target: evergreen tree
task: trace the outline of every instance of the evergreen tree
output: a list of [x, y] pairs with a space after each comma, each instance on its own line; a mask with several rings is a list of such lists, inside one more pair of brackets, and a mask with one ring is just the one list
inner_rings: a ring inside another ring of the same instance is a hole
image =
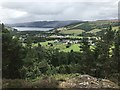
[[10, 33], [7, 29], [3, 28], [2, 33], [2, 74], [3, 78], [10, 78], [12, 79], [17, 78], [21, 78], [20, 75], [20, 70], [22, 66], [23, 63], [22, 60], [24, 57], [23, 52], [24, 54], [24, 50], [21, 44], [17, 38], [15, 38], [13, 39], [11, 35], [10, 34]]

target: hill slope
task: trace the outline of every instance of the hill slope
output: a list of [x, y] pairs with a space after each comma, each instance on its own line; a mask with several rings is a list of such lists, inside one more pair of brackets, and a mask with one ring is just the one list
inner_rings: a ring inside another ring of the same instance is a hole
[[[100, 31], [105, 29], [109, 27], [111, 25], [113, 28], [113, 30], [118, 30], [119, 24], [118, 26], [118, 21], [114, 20], [97, 20], [99, 21], [94, 21], [82, 22], [78, 23], [80, 22], [76, 23], [75, 23], [59, 28], [53, 30], [55, 31], [59, 31], [59, 33], [66, 34], [70, 34], [71, 33], [72, 34], [76, 34], [77, 31], [79, 35], [81, 33], [83, 33], [81, 32], [94, 33], [100, 32]], [[72, 30], [72, 33], [71, 32]]]
[[57, 28], [65, 26], [71, 24], [81, 22], [83, 21], [71, 20], [67, 20], [69, 21], [40, 21], [32, 22], [20, 23], [12, 24], [8, 24], [8, 26], [19, 27], [34, 27], [47, 28]]

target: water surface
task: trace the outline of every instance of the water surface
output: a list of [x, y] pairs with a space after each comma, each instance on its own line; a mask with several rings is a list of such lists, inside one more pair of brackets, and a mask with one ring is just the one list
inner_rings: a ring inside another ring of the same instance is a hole
[[19, 31], [48, 31], [54, 28], [44, 28], [32, 27], [12, 27], [18, 30]]

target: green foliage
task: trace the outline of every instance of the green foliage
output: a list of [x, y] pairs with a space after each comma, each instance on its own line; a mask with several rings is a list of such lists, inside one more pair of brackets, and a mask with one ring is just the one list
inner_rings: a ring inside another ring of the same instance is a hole
[[[115, 69], [114, 66], [117, 66], [118, 61], [116, 61], [116, 58], [118, 58], [118, 56], [117, 53], [111, 56], [110, 55], [110, 49], [112, 45], [116, 45], [113, 43], [115, 43], [116, 39], [115, 36], [116, 38], [116, 32], [114, 31], [112, 31], [111, 25], [110, 28], [109, 28], [105, 31], [103, 35], [101, 35], [101, 39], [97, 41], [99, 42], [96, 43], [95, 54], [95, 59], [97, 60], [96, 63], [96, 73], [97, 71], [96, 76], [98, 77], [109, 78], [113, 76], [113, 74], [112, 74], [114, 71], [115, 70], [117, 74], [118, 72], [116, 71], [118, 67]], [[118, 44], [117, 44], [118, 47], [120, 45]], [[114, 57], [114, 55], [117, 55], [117, 56]], [[119, 48], [118, 49], [119, 51]]]
[[89, 24], [89, 23], [85, 23], [81, 25], [80, 26], [79, 28], [86, 31], [89, 31], [93, 29], [92, 25]]
[[31, 48], [31, 47], [26, 50], [26, 56], [23, 61], [24, 61], [24, 64], [22, 69], [21, 72], [24, 72], [23, 75], [24, 78], [32, 79], [37, 77], [41, 75], [42, 73], [46, 73], [47, 69], [48, 71], [49, 66], [47, 60], [45, 59], [46, 57], [45, 56], [45, 52], [44, 47], [43, 49], [40, 45], [37, 47]]
[[[23, 48], [21, 43], [20, 43], [18, 38], [13, 38], [8, 30], [4, 29], [2, 33], [3, 37], [3, 44], [2, 42], [3, 50], [3, 74], [4, 78], [20, 78], [31, 79], [35, 79], [43, 75], [49, 75], [62, 74], [67, 74], [76, 73], [87, 74], [101, 78], [111, 78], [117, 80], [120, 75], [118, 71], [118, 66], [120, 55], [120, 31], [113, 31], [111, 25], [110, 27], [106, 29], [98, 35], [97, 39], [94, 40], [90, 39], [94, 42], [90, 42], [89, 35], [85, 37], [84, 35], [83, 38], [77, 38], [77, 39], [82, 41], [77, 43], [79, 44], [71, 44], [69, 43], [65, 49], [66, 45], [64, 44], [59, 45], [52, 41], [41, 42], [40, 44], [33, 46], [34, 41], [32, 36], [28, 37], [27, 36], [25, 48], [24, 46]], [[80, 24], [83, 29], [89, 30], [93, 29], [92, 24], [86, 23], [82, 24]], [[72, 38], [66, 38], [69, 40], [75, 40]], [[64, 50], [70, 52], [63, 52]], [[39, 81], [40, 85], [42, 85], [41, 81], [40, 83]], [[79, 51], [80, 52], [75, 52], [75, 51]], [[62, 50], [58, 49], [62, 48]], [[49, 85], [52, 83], [48, 83]], [[39, 87], [38, 84], [37, 87]], [[62, 39], [57, 39], [60, 40]]]
[[20, 70], [22, 66], [23, 62], [22, 60], [24, 57], [24, 48], [23, 48], [21, 43], [19, 42], [18, 38], [12, 38], [12, 37], [7, 29], [3, 29], [2, 32], [2, 49], [3, 47], [2, 52], [2, 70], [3, 68], [2, 72], [3, 71], [2, 75], [3, 73], [3, 78], [10, 78], [12, 79], [17, 78], [21, 78], [20, 75]]

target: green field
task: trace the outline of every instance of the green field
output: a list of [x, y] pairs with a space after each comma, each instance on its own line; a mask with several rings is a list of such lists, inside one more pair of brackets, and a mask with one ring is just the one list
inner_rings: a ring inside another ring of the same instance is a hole
[[118, 23], [119, 22], [115, 22], [111, 20], [112, 21], [106, 20], [100, 20], [96, 21], [86, 22], [71, 24], [69, 25], [64, 27], [58, 28], [59, 32], [59, 33], [63, 34], [67, 34], [76, 35], [81, 34], [81, 33], [86, 31], [86, 33], [90, 33], [97, 34], [95, 33], [102, 31], [100, 30], [106, 29], [111, 25], [113, 30], [118, 30], [118, 26], [119, 28]]
[[[58, 49], [61, 51], [66, 52], [70, 52], [72, 50], [76, 52], [79, 52], [80, 50], [79, 46], [81, 45], [79, 44], [70, 44], [72, 45], [68, 48], [66, 48], [67, 44], [58, 42], [58, 43], [53, 42], [55, 41], [47, 41], [45, 42], [40, 42], [41, 45], [47, 49], [51, 48]], [[33, 47], [38, 46], [38, 43], [33, 43], [32, 45]], [[54, 45], [52, 46], [48, 45], [48, 43], [52, 43]]]
[[86, 32], [89, 33], [93, 33], [94, 34], [102, 30], [100, 29], [93, 29], [93, 30]]
[[[86, 33], [91, 33], [96, 34], [98, 32], [102, 31], [102, 29], [94, 29], [89, 31]], [[119, 30], [119, 27], [117, 26], [113, 27], [112, 26], [112, 30]]]
[[80, 52], [80, 48], [78, 47], [81, 45], [77, 44], [74, 44], [70, 46], [70, 47], [60, 51], [69, 52], [72, 50], [76, 52]]
[[54, 43], [54, 41], [45, 41], [47, 42], [43, 42], [39, 43], [43, 46], [49, 45], [47, 44], [49, 43]]
[[113, 30], [119, 30], [119, 26], [114, 26], [116, 27], [112, 27]]
[[84, 37], [81, 36], [69, 36], [69, 38], [78, 38], [79, 39]]
[[[69, 34], [69, 36], [62, 36], [66, 38], [71, 38], [76, 39], [74, 38], [78, 39], [83, 38], [82, 36], [78, 36], [78, 35], [83, 33], [83, 32], [87, 33], [91, 33], [96, 34], [104, 29], [106, 28], [103, 27], [102, 29], [98, 29], [97, 25], [98, 26], [100, 26], [106, 24], [112, 24], [111, 22], [105, 21], [95, 21], [97, 22], [82, 23], [75, 24], [60, 28], [58, 28], [60, 34]], [[51, 41], [41, 42], [40, 43], [41, 45], [47, 49], [51, 48], [54, 49], [59, 49], [61, 51], [66, 52], [70, 52], [72, 50], [76, 52], [80, 52], [80, 47], [79, 49], [80, 44], [71, 44], [70, 47], [66, 48], [67, 44], [59, 41], [60, 42], [56, 42], [52, 40]], [[81, 27], [83, 24], [85, 24], [92, 27], [91, 30], [87, 31], [80, 29], [78, 28]], [[113, 25], [112, 30], [119, 30], [119, 26], [114, 26]], [[33, 47], [38, 46], [38, 43], [33, 43], [32, 45]], [[90, 49], [93, 50], [94, 48], [94, 46], [90, 46]], [[58, 36], [56, 35], [51, 35], [51, 37]], [[87, 36], [89, 38], [91, 38], [92, 37]], [[94, 38], [95, 38], [93, 35], [92, 38]], [[25, 44], [22, 45], [25, 46]], [[52, 44], [49, 44], [50, 43]]]
[[68, 30], [60, 31], [60, 33], [65, 34], [81, 34], [85, 31], [84, 30], [78, 29], [71, 29], [73, 30]]

